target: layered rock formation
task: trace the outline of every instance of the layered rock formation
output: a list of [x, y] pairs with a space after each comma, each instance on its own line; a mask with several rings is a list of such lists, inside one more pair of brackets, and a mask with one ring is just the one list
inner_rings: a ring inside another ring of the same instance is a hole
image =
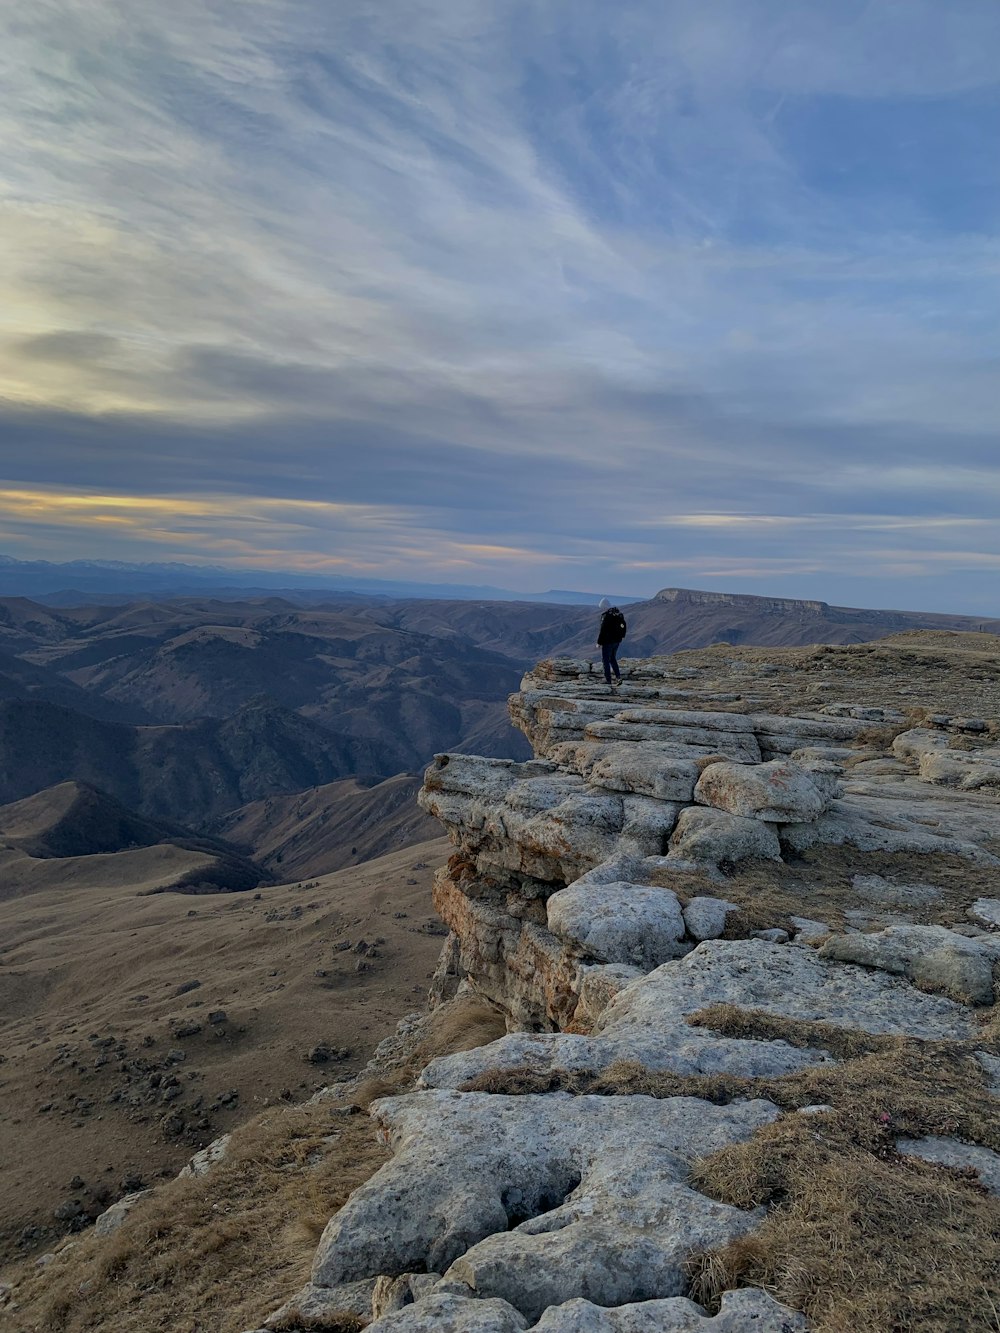
[[[890, 706], [844, 701], [792, 715], [736, 711], [733, 698], [689, 684], [664, 658], [637, 663], [619, 693], [611, 693], [585, 662], [544, 662], [526, 677], [510, 709], [536, 754], [526, 763], [441, 754], [428, 770], [419, 802], [447, 828], [456, 851], [435, 882], [435, 905], [451, 931], [433, 986], [436, 1002], [469, 985], [505, 1012], [509, 1035], [489, 1045], [430, 1062], [413, 1093], [375, 1103], [372, 1114], [395, 1155], [331, 1220], [317, 1252], [311, 1285], [294, 1307], [318, 1317], [337, 1309], [375, 1315], [372, 1329], [798, 1331], [812, 1325], [759, 1289], [727, 1290], [715, 1315], [688, 1299], [698, 1257], [755, 1232], [765, 1213], [713, 1199], [697, 1188], [697, 1161], [776, 1128], [784, 1117], [832, 1111], [784, 1096], [793, 1080], [837, 1074], [851, 1040], [873, 1050], [889, 1040], [939, 1044], [993, 1095], [1000, 1063], [982, 1019], [994, 1001], [1000, 904], [981, 890], [998, 867], [1000, 759], [979, 719], [924, 718], [918, 728]], [[962, 1165], [986, 1189], [998, 1188], [1000, 1157], [987, 1147], [938, 1134], [898, 1140], [909, 1158]], [[707, 1079], [728, 1080], [723, 1105], [693, 1094]]]

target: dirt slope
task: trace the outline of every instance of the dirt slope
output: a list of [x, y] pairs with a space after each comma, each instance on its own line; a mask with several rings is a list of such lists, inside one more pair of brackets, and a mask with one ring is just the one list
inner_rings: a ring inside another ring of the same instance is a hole
[[[54, 1218], [54, 1209], [73, 1200], [92, 1213], [141, 1179], [148, 1183], [175, 1172], [193, 1150], [283, 1094], [298, 1099], [343, 1071], [357, 1069], [404, 1013], [421, 1007], [442, 940], [430, 900], [430, 880], [449, 849], [441, 838], [330, 876], [238, 895], [138, 897], [133, 883], [92, 883], [86, 895], [55, 887], [0, 905], [0, 1259], [47, 1247], [75, 1223]], [[326, 1063], [309, 1063], [304, 1057], [322, 1043], [331, 1052]]]

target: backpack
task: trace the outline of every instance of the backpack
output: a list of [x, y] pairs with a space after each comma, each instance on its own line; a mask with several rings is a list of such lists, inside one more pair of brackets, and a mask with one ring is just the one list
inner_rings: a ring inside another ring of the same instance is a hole
[[625, 638], [627, 631], [627, 626], [625, 618], [621, 611], [616, 607], [612, 607], [603, 614], [601, 630], [603, 638], [605, 630], [610, 640], [619, 642]]

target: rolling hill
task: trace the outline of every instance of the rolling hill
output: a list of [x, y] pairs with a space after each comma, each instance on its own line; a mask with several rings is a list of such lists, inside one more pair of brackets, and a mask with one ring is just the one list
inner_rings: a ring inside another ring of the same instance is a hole
[[417, 806], [415, 798], [422, 778], [402, 773], [381, 782], [347, 779], [287, 796], [271, 797], [246, 805], [215, 824], [217, 834], [245, 851], [277, 878], [314, 876], [337, 870], [437, 836], [440, 825]]
[[[360, 775], [388, 776], [419, 771], [437, 751], [465, 750], [512, 758], [526, 757], [526, 744], [507, 719], [506, 700], [526, 667], [545, 655], [596, 657], [597, 608], [529, 602], [409, 601], [324, 595], [314, 605], [270, 595], [243, 601], [203, 597], [55, 609], [20, 598], [0, 599], [0, 800], [12, 801], [71, 778], [97, 785], [147, 817], [203, 828], [249, 803], [299, 792]], [[1000, 631], [1000, 621], [835, 607], [822, 602], [669, 589], [628, 608], [627, 658], [725, 642], [773, 647], [860, 642], [915, 628]]]
[[120, 884], [138, 894], [172, 891], [190, 893], [248, 890], [270, 877], [242, 852], [218, 838], [199, 836], [179, 825], [141, 817], [104, 792], [86, 784], [70, 780], [0, 808], [0, 901], [54, 889], [86, 890]]
[[372, 747], [364, 741], [335, 737], [302, 717], [264, 700], [253, 702], [230, 718], [202, 720], [183, 725], [143, 726], [104, 722], [51, 704], [20, 700], [0, 701], [0, 800], [7, 804], [70, 779], [97, 787], [149, 818], [197, 827], [247, 802], [278, 792], [294, 792], [357, 771], [375, 770]]

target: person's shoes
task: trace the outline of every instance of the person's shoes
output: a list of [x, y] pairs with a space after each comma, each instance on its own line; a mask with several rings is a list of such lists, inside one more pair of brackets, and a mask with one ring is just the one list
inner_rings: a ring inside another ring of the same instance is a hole
[[622, 683], [622, 679], [619, 675], [612, 683], [612, 687], [616, 689], [620, 687]]

